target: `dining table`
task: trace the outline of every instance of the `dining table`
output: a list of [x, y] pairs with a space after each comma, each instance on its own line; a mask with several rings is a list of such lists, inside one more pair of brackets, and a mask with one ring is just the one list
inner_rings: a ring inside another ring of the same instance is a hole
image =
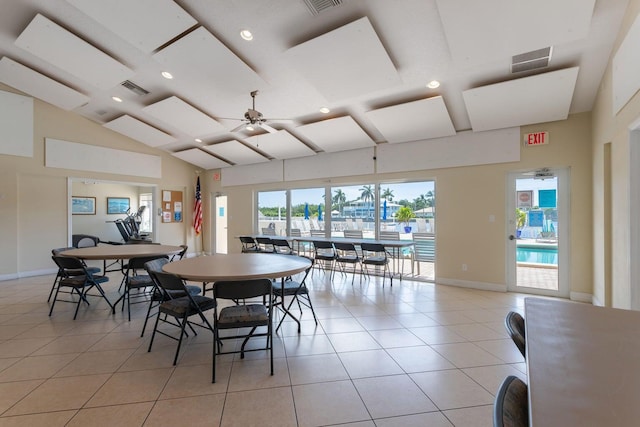
[[[213, 289], [213, 287], [207, 288], [207, 284], [212, 283], [214, 287], [216, 281], [239, 281], [261, 279], [281, 279], [282, 290], [284, 295], [285, 279], [309, 269], [312, 265], [312, 261], [308, 258], [294, 255], [284, 255], [268, 253], [242, 253], [238, 254], [218, 254], [184, 259], [163, 265], [163, 271], [179, 276], [184, 280], [201, 282], [203, 287], [203, 293]], [[300, 326], [300, 321], [289, 311], [285, 309], [283, 318], [288, 315]]]
[[593, 306], [591, 304], [544, 298], [524, 298], [525, 312], [526, 354], [530, 426], [640, 426], [640, 370], [639, 366], [640, 344], [640, 311]]

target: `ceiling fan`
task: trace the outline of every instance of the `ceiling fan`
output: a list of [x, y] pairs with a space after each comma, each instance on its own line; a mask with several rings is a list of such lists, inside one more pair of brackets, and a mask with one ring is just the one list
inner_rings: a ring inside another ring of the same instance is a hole
[[[279, 131], [266, 123], [266, 122], [274, 119], [267, 119], [263, 117], [263, 114], [255, 109], [255, 99], [259, 92], [257, 90], [250, 92], [252, 99], [252, 108], [248, 109], [244, 115], [244, 119], [234, 119], [237, 120], [242, 120], [244, 123], [231, 130], [231, 132], [237, 132], [241, 130], [247, 130], [252, 131], [259, 127], [271, 133], [275, 133]], [[277, 120], [280, 121], [286, 121], [284, 120]]]

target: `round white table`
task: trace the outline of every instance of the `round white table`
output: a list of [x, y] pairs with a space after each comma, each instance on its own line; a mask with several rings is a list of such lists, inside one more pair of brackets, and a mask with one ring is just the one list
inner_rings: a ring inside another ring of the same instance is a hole
[[287, 277], [302, 272], [311, 266], [311, 262], [308, 258], [287, 255], [247, 253], [243, 254], [221, 254], [184, 259], [166, 264], [163, 268], [164, 272], [172, 273], [186, 280], [204, 282], [212, 282], [226, 280], [234, 281], [268, 278], [278, 278]]
[[90, 247], [71, 249], [61, 252], [60, 255], [74, 257], [86, 260], [93, 260], [128, 259], [136, 257], [171, 255], [179, 253], [183, 248], [179, 246], [150, 244], [132, 244], [128, 245], [101, 245]]

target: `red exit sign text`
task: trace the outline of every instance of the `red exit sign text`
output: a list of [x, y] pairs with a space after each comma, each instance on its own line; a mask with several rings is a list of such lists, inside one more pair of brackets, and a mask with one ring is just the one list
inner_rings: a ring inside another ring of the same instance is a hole
[[537, 132], [533, 133], [529, 133], [524, 135], [524, 143], [526, 146], [530, 146], [545, 145], [549, 143], [549, 136], [548, 132]]

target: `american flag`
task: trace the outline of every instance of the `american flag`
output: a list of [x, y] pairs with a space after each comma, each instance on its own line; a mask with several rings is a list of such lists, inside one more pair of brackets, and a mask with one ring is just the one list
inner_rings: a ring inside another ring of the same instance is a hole
[[202, 227], [202, 204], [201, 197], [200, 180], [198, 176], [196, 185], [195, 196], [194, 215], [194, 219], [193, 224], [196, 235], [200, 234]]

